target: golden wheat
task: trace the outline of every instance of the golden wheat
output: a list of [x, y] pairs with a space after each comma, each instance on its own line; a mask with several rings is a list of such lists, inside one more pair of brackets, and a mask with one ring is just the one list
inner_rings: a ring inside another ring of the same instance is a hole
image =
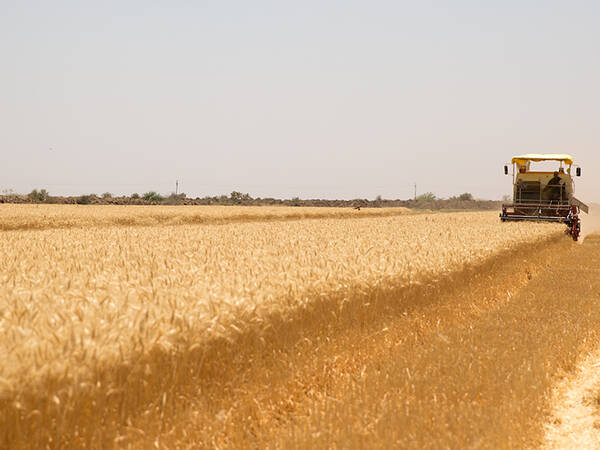
[[559, 232], [555, 226], [540, 224], [500, 224], [495, 215], [487, 213], [465, 213], [452, 215], [382, 218], [363, 221], [334, 221], [238, 224], [225, 226], [141, 228], [120, 228], [3, 233], [4, 244], [0, 252], [0, 309], [2, 313], [0, 348], [5, 356], [0, 375], [5, 381], [27, 380], [49, 372], [62, 372], [66, 365], [81, 371], [97, 358], [110, 359], [157, 345], [165, 347], [201, 342], [206, 336], [227, 335], [243, 325], [237, 315], [257, 320], [275, 309], [292, 309], [315, 297], [361, 285], [366, 287], [382, 283], [410, 285], [433, 275], [441, 275], [516, 245], [541, 239]]
[[360, 210], [349, 208], [321, 207], [293, 207], [275, 206], [271, 207], [253, 206], [127, 206], [107, 205], [71, 205], [1, 204], [0, 209], [0, 230], [14, 230], [64, 228], [99, 226], [129, 226], [133, 225], [144, 226], [197, 224], [217, 224], [258, 221], [279, 221], [305, 219], [373, 217], [384, 217], [411, 214], [411, 210], [403, 207], [385, 208], [364, 208]]
[[[477, 263], [497, 253], [527, 243], [541, 243], [562, 233], [562, 227], [550, 224], [501, 224], [496, 213], [458, 213], [454, 214], [367, 218], [363, 220], [332, 220], [238, 223], [224, 225], [139, 227], [127, 226], [15, 231], [1, 232], [3, 244], [0, 250], [0, 353], [3, 363], [0, 367], [0, 407], [27, 418], [26, 400], [39, 392], [67, 409], [75, 410], [79, 395], [92, 395], [98, 387], [97, 374], [107, 368], [129, 366], [153, 352], [186, 354], [217, 338], [232, 340], [250, 329], [258, 331], [269, 328], [269, 317], [292, 318], [296, 310], [329, 295], [343, 302], [360, 292], [382, 286], [396, 289], [415, 285]], [[102, 214], [110, 209], [99, 208], [92, 219], [77, 215], [81, 223], [114, 223], [114, 218], [102, 219]], [[209, 212], [217, 217], [225, 208]]]

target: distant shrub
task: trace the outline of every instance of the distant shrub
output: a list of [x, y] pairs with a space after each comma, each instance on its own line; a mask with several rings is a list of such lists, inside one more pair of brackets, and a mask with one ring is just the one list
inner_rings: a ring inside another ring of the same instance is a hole
[[247, 193], [245, 194], [241, 194], [243, 193], [237, 191], [233, 191], [230, 195], [230, 200], [235, 204], [240, 204], [246, 202], [252, 201], [252, 197]]
[[141, 196], [137, 193], [133, 193], [131, 196], [132, 199], [139, 199], [140, 197]]
[[109, 192], [105, 192], [102, 194], [102, 198], [105, 199], [109, 199], [113, 197], [113, 195]]
[[39, 203], [44, 203], [48, 201], [49, 197], [49, 195], [46, 189], [42, 189], [38, 192], [37, 189], [33, 189], [28, 195], [28, 200], [32, 202]]
[[154, 191], [150, 191], [143, 194], [142, 197], [144, 200], [154, 202], [162, 202], [164, 199], [164, 197]]
[[167, 204], [172, 205], [183, 204], [184, 201], [186, 197], [185, 193], [178, 194], [172, 193], [165, 199], [164, 203]]
[[437, 199], [436, 195], [431, 192], [427, 192], [416, 197], [417, 202], [418, 201], [422, 201], [431, 202], [438, 200]]
[[448, 198], [448, 200], [453, 201], [473, 201], [474, 199], [473, 195], [470, 193], [466, 192], [456, 196], [452, 196]]
[[89, 194], [91, 195], [83, 195], [77, 198], [77, 204], [82, 204], [84, 205], [91, 204], [93, 199], [96, 197], [94, 194]]

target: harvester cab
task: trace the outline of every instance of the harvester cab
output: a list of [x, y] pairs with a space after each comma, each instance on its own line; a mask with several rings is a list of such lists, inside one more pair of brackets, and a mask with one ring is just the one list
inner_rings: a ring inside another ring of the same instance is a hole
[[[574, 184], [573, 175], [581, 177], [581, 168], [574, 166], [572, 156], [564, 154], [529, 154], [512, 157], [513, 197], [513, 203], [502, 204], [502, 210], [500, 217], [502, 221], [544, 221], [565, 223], [568, 228], [567, 232], [571, 235], [574, 240], [578, 239], [580, 232], [580, 210], [588, 214], [588, 207], [574, 196]], [[504, 165], [504, 174], [509, 175], [509, 165]]]

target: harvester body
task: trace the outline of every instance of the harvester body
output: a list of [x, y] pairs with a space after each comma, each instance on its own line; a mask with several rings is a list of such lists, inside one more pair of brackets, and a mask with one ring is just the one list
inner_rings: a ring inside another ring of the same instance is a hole
[[[568, 228], [567, 232], [577, 241], [580, 233], [580, 211], [588, 213], [588, 207], [574, 196], [573, 159], [570, 155], [562, 154], [529, 154], [514, 157], [511, 162], [512, 166], [513, 186], [513, 202], [502, 204], [501, 221], [535, 221], [558, 222], [566, 224]], [[576, 166], [575, 175], [580, 177], [581, 169]], [[542, 171], [537, 167], [539, 162], [543, 165]], [[505, 166], [505, 174], [509, 173], [508, 166]], [[553, 170], [548, 170], [548, 163]]]

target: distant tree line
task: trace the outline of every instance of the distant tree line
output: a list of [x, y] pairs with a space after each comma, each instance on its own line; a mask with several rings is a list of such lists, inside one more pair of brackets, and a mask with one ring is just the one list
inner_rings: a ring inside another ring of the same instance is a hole
[[308, 199], [296, 197], [289, 199], [263, 198], [254, 198], [247, 193], [234, 191], [227, 195], [188, 198], [185, 193], [165, 195], [161, 195], [155, 191], [149, 191], [142, 194], [134, 193], [129, 196], [115, 196], [109, 192], [105, 192], [101, 195], [91, 194], [76, 196], [51, 196], [46, 189], [35, 189], [26, 195], [20, 195], [10, 192], [0, 196], [0, 203], [53, 203], [89, 205], [94, 204], [133, 205], [217, 205], [277, 206], [356, 207], [403, 207], [434, 210], [443, 209], [498, 209], [500, 202], [496, 201], [475, 199], [471, 193], [465, 193], [445, 199], [439, 198], [432, 192], [428, 192], [409, 200], [393, 199], [385, 199], [380, 195], [371, 200], [365, 198], [348, 200]]

